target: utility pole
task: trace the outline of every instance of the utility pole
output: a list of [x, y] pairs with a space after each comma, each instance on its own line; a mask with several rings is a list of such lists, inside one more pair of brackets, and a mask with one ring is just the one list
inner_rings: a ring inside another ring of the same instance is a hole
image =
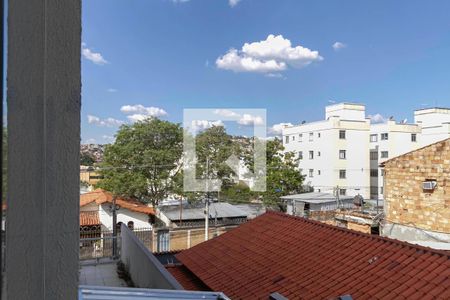
[[205, 240], [206, 242], [209, 238], [209, 182], [210, 178], [209, 173], [209, 158], [207, 158], [206, 163], [207, 180], [206, 185], [206, 191], [205, 210]]

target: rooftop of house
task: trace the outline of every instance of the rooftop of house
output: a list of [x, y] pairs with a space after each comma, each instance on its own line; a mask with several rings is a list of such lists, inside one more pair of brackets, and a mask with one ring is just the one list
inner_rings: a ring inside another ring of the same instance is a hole
[[101, 224], [99, 216], [98, 211], [80, 211], [80, 226], [88, 226], [99, 225]]
[[450, 300], [450, 256], [447, 252], [436, 250], [391, 239], [362, 233], [276, 212], [268, 212], [220, 236], [183, 251], [175, 256], [183, 264], [176, 271], [168, 269], [185, 288], [198, 289], [198, 279], [209, 289], [215, 291], [222, 291], [232, 299], [243, 298], [247, 299], [268, 298], [270, 294], [277, 292], [290, 299], [334, 299], [343, 295], [350, 295], [355, 299], [422, 299], [439, 297]]
[[[317, 204], [321, 203], [336, 202], [336, 196], [332, 194], [328, 193], [314, 192], [308, 192], [310, 193], [305, 193], [289, 195], [284, 196], [280, 197], [281, 199], [286, 200], [291, 200], [302, 201], [304, 202]], [[353, 198], [354, 197], [348, 196], [340, 196], [340, 200], [352, 200]]]
[[[80, 195], [80, 207], [87, 205], [94, 202], [99, 205], [106, 203], [112, 203], [113, 199], [113, 195], [109, 192], [102, 189], [97, 189], [93, 191], [86, 193]], [[116, 197], [116, 205], [122, 207], [131, 211], [142, 213], [149, 215], [155, 215], [154, 209], [136, 200], [130, 199], [126, 199], [122, 197]]]
[[[180, 216], [180, 207], [179, 205], [167, 206], [161, 206], [157, 209], [168, 218], [171, 220], [180, 220], [180, 217], [183, 220], [201, 220], [205, 219], [205, 208], [204, 203], [200, 205], [184, 205]], [[212, 218], [229, 218], [246, 217], [248, 213], [228, 203], [222, 202], [211, 202], [209, 208], [209, 213]]]

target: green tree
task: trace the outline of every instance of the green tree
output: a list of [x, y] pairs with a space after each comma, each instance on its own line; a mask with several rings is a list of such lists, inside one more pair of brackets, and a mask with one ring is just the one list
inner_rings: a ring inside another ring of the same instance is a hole
[[[238, 154], [237, 149], [233, 141], [231, 136], [227, 134], [225, 128], [222, 126], [213, 126], [207, 129], [196, 136], [196, 156], [197, 154], [196, 174], [197, 178], [203, 178], [222, 179], [222, 188], [233, 184], [233, 179], [234, 173], [231, 169], [225, 162], [232, 154]], [[209, 163], [209, 167], [207, 171], [207, 160]]]
[[243, 182], [239, 182], [239, 183], [225, 187], [219, 194], [219, 201], [223, 201], [231, 203], [248, 203], [253, 199], [255, 198], [256, 194], [257, 193], [252, 192], [248, 186], [244, 183]]
[[154, 207], [171, 192], [175, 190], [175, 178], [180, 170], [182, 150], [183, 131], [180, 125], [154, 118], [150, 118], [130, 125], [122, 125], [117, 134], [114, 144], [106, 146], [103, 163], [101, 165], [101, 173], [104, 177], [96, 186], [109, 191], [116, 195], [135, 198], [145, 203], [151, 203]]
[[92, 166], [94, 165], [95, 161], [94, 157], [90, 154], [85, 152], [86, 153], [80, 153], [80, 165], [87, 166]]
[[[283, 207], [279, 197], [290, 194], [301, 193], [304, 176], [302, 176], [298, 167], [298, 159], [294, 152], [285, 152], [281, 140], [277, 138], [266, 143], [266, 191], [256, 193], [266, 205]], [[253, 172], [253, 157], [251, 152], [247, 152], [245, 156], [245, 160], [248, 167]]]

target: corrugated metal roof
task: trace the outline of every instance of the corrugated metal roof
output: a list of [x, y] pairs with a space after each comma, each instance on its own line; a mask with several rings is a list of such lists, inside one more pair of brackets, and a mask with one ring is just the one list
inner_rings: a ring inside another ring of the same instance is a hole
[[[214, 203], [210, 203], [209, 213], [211, 218], [223, 218], [242, 217], [246, 217], [247, 213], [240, 209], [228, 203], [218, 202]], [[204, 214], [205, 206], [199, 207], [183, 207], [182, 214], [182, 220], [199, 220], [205, 218], [205, 212]], [[159, 208], [160, 212], [164, 214], [168, 218], [171, 220], [180, 220], [180, 206], [164, 206]]]
[[139, 300], [154, 299], [176, 300], [193, 299], [218, 299], [226, 300], [230, 299], [222, 293], [218, 292], [202, 292], [196, 291], [174, 290], [151, 289], [133, 288], [105, 287], [91, 286], [79, 286], [79, 300], [105, 300], [103, 299], [114, 300], [139, 299]]
[[[335, 195], [328, 193], [312, 192], [310, 193], [304, 193], [300, 194], [288, 195], [280, 197], [281, 199], [286, 200], [297, 200], [312, 203], [322, 203], [327, 201], [331, 202], [335, 202], [337, 200], [336, 199]], [[340, 200], [349, 200], [354, 198], [350, 196], [339, 196]]]

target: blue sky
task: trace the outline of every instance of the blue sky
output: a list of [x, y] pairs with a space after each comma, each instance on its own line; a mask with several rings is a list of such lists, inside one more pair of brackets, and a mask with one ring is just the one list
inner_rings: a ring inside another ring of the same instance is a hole
[[[84, 0], [83, 4], [82, 113], [82, 142], [109, 142], [121, 123], [130, 122], [145, 115], [155, 115], [174, 122], [182, 122], [183, 108], [266, 108], [268, 126], [280, 123], [296, 123], [323, 119], [325, 106], [333, 101], [340, 102], [345, 101], [366, 103], [366, 112], [371, 115], [394, 116], [398, 121], [407, 118], [411, 121], [414, 109], [432, 106], [450, 106], [450, 0], [419, 1], [265, 0], [196, 0], [185, 1], [161, 0]], [[233, 134], [245, 133], [245, 126], [229, 127]]]

